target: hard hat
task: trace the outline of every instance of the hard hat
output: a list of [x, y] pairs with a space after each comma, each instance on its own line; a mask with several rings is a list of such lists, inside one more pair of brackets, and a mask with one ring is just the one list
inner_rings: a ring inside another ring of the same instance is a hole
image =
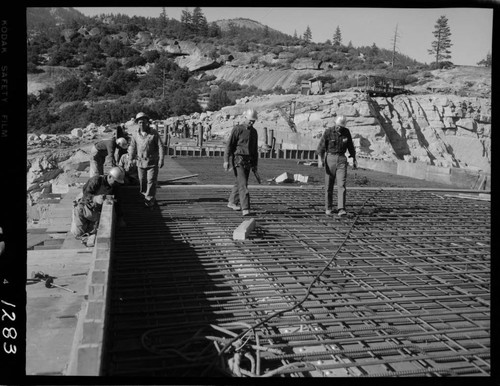
[[109, 172], [109, 176], [110, 175], [118, 182], [123, 184], [124, 183], [124, 179], [125, 173], [122, 168], [118, 167], [112, 167]]
[[117, 143], [122, 149], [126, 149], [128, 146], [127, 140], [125, 138], [121, 137], [117, 139]]
[[345, 127], [346, 123], [346, 119], [345, 116], [341, 115], [339, 115], [338, 117], [337, 115], [336, 121], [336, 125], [340, 126]]
[[139, 119], [144, 118], [148, 120], [149, 120], [149, 118], [145, 113], [141, 112], [140, 112], [136, 115], [135, 119], [136, 123]]
[[257, 117], [257, 112], [253, 109], [247, 109], [244, 114], [247, 119], [250, 120], [257, 120], [258, 116]]

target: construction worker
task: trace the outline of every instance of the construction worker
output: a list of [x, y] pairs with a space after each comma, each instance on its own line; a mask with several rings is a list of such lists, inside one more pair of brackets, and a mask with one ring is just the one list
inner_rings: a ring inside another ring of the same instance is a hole
[[139, 181], [137, 164], [137, 160], [130, 160], [130, 156], [129, 156], [128, 152], [121, 156], [118, 166], [125, 172], [124, 185], [139, 185]]
[[94, 144], [90, 152], [90, 167], [89, 176], [91, 177], [104, 174], [104, 165], [107, 159], [109, 161], [112, 167], [115, 167], [119, 159], [115, 153], [118, 148], [126, 149], [128, 147], [127, 140], [122, 137], [117, 138], [112, 138], [100, 141]]
[[325, 167], [325, 213], [329, 216], [332, 212], [332, 205], [333, 188], [335, 181], [337, 181], [338, 209], [337, 216], [344, 216], [347, 214], [345, 209], [347, 169], [348, 162], [345, 153], [347, 149], [351, 158], [353, 158], [353, 168], [356, 169], [357, 165], [355, 150], [350, 131], [346, 127], [346, 118], [340, 114], [336, 119], [334, 127], [327, 128], [324, 133], [317, 148], [318, 160], [318, 167]]
[[129, 137], [126, 131], [125, 124], [120, 124], [122, 125], [117, 125], [115, 128], [115, 138], [124, 138], [127, 142], [127, 146], [125, 147], [118, 146], [116, 152], [116, 159], [118, 163], [119, 161], [123, 155], [127, 153], [128, 145], [129, 141]]
[[139, 125], [138, 130], [132, 134], [129, 150], [129, 157], [130, 161], [137, 160], [138, 174], [139, 180], [140, 192], [145, 198], [144, 204], [148, 207], [153, 206], [155, 202], [156, 186], [159, 168], [162, 168], [164, 163], [164, 152], [162, 140], [157, 130], [150, 127], [149, 118], [145, 113], [139, 112], [136, 116], [136, 121]]
[[115, 207], [119, 226], [125, 226], [120, 207], [118, 194], [119, 194], [118, 186], [124, 183], [124, 171], [118, 167], [112, 167], [107, 176], [97, 175], [90, 178], [83, 187], [82, 192], [74, 202], [74, 206], [72, 216], [71, 233], [84, 242], [89, 246], [93, 246], [98, 226], [103, 203], [106, 195], [111, 195], [115, 196], [116, 203]]
[[246, 120], [243, 124], [236, 125], [232, 130], [225, 150], [223, 166], [226, 172], [229, 170], [229, 161], [234, 166], [232, 167], [236, 180], [230, 194], [227, 206], [234, 210], [242, 210], [243, 217], [250, 215], [250, 198], [248, 188], [248, 181], [250, 170], [257, 171], [258, 161], [258, 134], [253, 125], [257, 119], [257, 112], [251, 108], [243, 114]]

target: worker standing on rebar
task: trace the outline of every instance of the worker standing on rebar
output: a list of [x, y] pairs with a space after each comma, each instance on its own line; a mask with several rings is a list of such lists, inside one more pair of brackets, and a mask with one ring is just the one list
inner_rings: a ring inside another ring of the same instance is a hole
[[122, 137], [118, 138], [112, 138], [100, 141], [95, 143], [92, 147], [90, 153], [90, 165], [89, 176], [92, 177], [98, 175], [104, 175], [104, 165], [107, 159], [114, 168], [119, 160], [119, 159], [115, 153], [118, 148], [126, 149], [128, 146], [127, 140]]
[[346, 118], [340, 114], [336, 119], [335, 126], [326, 129], [321, 139], [317, 149], [319, 167], [325, 167], [325, 212], [328, 216], [332, 213], [333, 199], [333, 188], [335, 181], [337, 181], [338, 209], [337, 216], [344, 216], [348, 213], [345, 211], [347, 168], [348, 162], [345, 153], [347, 149], [351, 158], [353, 158], [353, 168], [356, 169], [357, 165], [355, 150], [350, 131], [346, 127]]
[[237, 125], [233, 128], [225, 149], [223, 166], [226, 171], [230, 170], [228, 162], [232, 162], [234, 173], [236, 180], [229, 197], [228, 207], [234, 210], [242, 210], [243, 217], [250, 215], [250, 198], [248, 188], [248, 179], [251, 170], [257, 172], [258, 160], [258, 134], [253, 125], [257, 119], [257, 111], [250, 109], [244, 112], [246, 123]]
[[150, 127], [149, 118], [145, 113], [139, 112], [135, 119], [139, 126], [138, 130], [132, 135], [129, 151], [129, 159], [132, 161], [137, 159], [138, 174], [139, 180], [140, 192], [144, 197], [144, 203], [147, 207], [151, 207], [155, 204], [156, 186], [159, 168], [162, 168], [164, 163], [164, 154], [163, 143], [157, 130]]

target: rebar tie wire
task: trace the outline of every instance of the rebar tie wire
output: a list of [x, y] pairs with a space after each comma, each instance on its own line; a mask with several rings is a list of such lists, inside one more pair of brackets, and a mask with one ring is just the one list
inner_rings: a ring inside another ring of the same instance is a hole
[[[350, 234], [361, 214], [363, 209], [369, 200], [373, 199], [383, 189], [379, 189], [366, 199], [359, 210], [355, 218], [344, 239], [332, 257], [322, 269], [314, 278], [309, 285], [303, 298], [295, 304], [283, 310], [278, 311], [270, 315], [261, 321], [243, 331], [234, 337], [228, 342], [225, 345], [219, 352], [217, 356], [219, 358], [236, 342], [249, 332], [254, 330], [270, 320], [286, 312], [290, 312], [305, 302], [311, 293], [312, 287], [319, 278], [333, 262], [335, 258], [348, 239]], [[240, 350], [241, 346], [236, 349]]]

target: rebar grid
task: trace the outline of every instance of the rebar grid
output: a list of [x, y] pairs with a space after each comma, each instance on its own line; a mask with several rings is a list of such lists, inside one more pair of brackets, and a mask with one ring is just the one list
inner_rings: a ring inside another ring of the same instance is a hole
[[[158, 206], [152, 209], [143, 208], [138, 192], [129, 190], [122, 197], [128, 226], [117, 230], [114, 249], [110, 310], [110, 323], [105, 370], [108, 375], [194, 376], [205, 375], [268, 376], [405, 376], [490, 375], [490, 202], [447, 197], [438, 200], [432, 192], [406, 191], [348, 190], [348, 219], [324, 215], [323, 190], [289, 188], [278, 189], [251, 188], [252, 209], [257, 226], [247, 241], [232, 241], [232, 232], [244, 219], [239, 212], [226, 208], [228, 189], [214, 187], [193, 189], [188, 186], [184, 189], [160, 189], [157, 194]], [[222, 347], [244, 330], [248, 330], [229, 353], [219, 353]], [[307, 296], [300, 306], [271, 319], [257, 328], [251, 328], [277, 312], [292, 307]], [[328, 262], [328, 267], [307, 293], [307, 287]]]

